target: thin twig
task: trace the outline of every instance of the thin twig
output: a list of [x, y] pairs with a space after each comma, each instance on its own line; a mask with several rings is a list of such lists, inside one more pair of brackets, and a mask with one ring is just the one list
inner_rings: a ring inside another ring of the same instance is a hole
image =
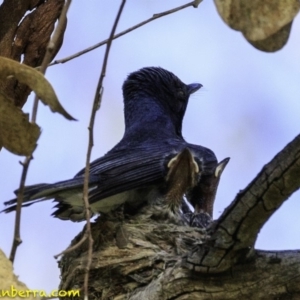
[[[53, 57], [53, 52], [54, 54], [56, 50], [58, 46], [58, 44], [57, 43], [59, 39], [64, 32], [66, 25], [67, 20], [66, 15], [72, 0], [68, 0], [64, 6], [60, 15], [58, 24], [56, 28], [52, 38], [49, 42], [47, 46], [46, 52], [41, 65], [38, 70], [43, 74], [45, 74], [48, 66]], [[39, 99], [37, 95], [36, 96], [35, 94], [34, 103], [32, 114], [32, 120], [36, 121], [37, 110], [38, 108]]]
[[108, 40], [106, 49], [102, 65], [102, 68], [99, 80], [97, 86], [92, 109], [89, 126], [88, 128], [89, 132], [89, 141], [86, 160], [86, 164], [84, 181], [83, 192], [83, 199], [85, 208], [86, 218], [86, 232], [88, 235], [88, 255], [85, 274], [84, 279], [84, 299], [88, 299], [88, 288], [89, 272], [92, 260], [93, 240], [91, 231], [90, 214], [90, 208], [88, 196], [89, 177], [90, 169], [90, 160], [91, 156], [92, 148], [94, 144], [93, 137], [93, 132], [95, 119], [97, 110], [100, 108], [102, 96], [103, 88], [103, 81], [106, 74], [106, 69], [110, 50], [114, 34], [125, 4], [126, 0], [122, 0], [118, 13], [115, 20]]
[[87, 231], [85, 231], [85, 232], [82, 238], [81, 238], [79, 242], [74, 245], [70, 246], [66, 249], [60, 253], [54, 256], [55, 259], [59, 258], [61, 256], [71, 252], [75, 250], [81, 246], [86, 240], [88, 237]]
[[[186, 8], [192, 6], [196, 8], [199, 4], [202, 0], [201, 1], [197, 0], [196, 0], [178, 7], [161, 13], [155, 14], [150, 18], [140, 23], [121, 32], [113, 36], [113, 39], [116, 39], [140, 27], [146, 24], [164, 16], [171, 14]], [[90, 47], [85, 49], [65, 58], [58, 60], [56, 60], [49, 65], [49, 66], [53, 66], [53, 65], [65, 63], [82, 55], [91, 51], [108, 43], [109, 39], [100, 42]]]
[[[30, 163], [33, 157], [31, 153], [31, 155], [27, 156], [22, 164], [23, 166], [17, 199], [17, 203], [15, 221], [14, 236], [10, 256], [10, 260], [13, 264], [16, 254], [17, 248], [22, 242], [20, 234], [21, 211], [24, 195], [25, 184], [28, 170]], [[53, 36], [48, 45], [46, 51], [40, 70], [44, 75], [52, 57], [52, 54], [56, 47], [56, 43], [59, 37], [62, 33], [64, 27], [66, 23], [66, 17], [67, 11], [71, 3], [71, 0], [68, 0], [64, 6], [60, 15], [59, 19], [58, 24], [54, 32]], [[34, 125], [36, 123], [36, 119], [38, 106], [38, 99], [37, 95], [35, 95], [33, 107], [31, 117], [31, 121]]]
[[9, 259], [13, 263], [15, 258], [16, 252], [18, 247], [22, 242], [20, 234], [21, 212], [21, 209], [23, 200], [24, 190], [27, 173], [31, 157], [27, 156], [24, 161], [24, 163], [21, 163], [23, 166], [19, 188], [17, 199], [16, 214], [15, 218], [14, 235], [12, 246]]

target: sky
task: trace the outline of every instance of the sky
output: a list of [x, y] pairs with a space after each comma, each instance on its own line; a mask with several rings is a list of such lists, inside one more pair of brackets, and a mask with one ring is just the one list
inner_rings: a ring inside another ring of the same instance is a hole
[[[191, 7], [155, 21], [127, 34], [113, 42], [104, 83], [104, 92], [101, 108], [97, 115], [92, 160], [102, 156], [122, 138], [124, 127], [122, 92], [121, 87], [127, 74], [147, 66], [160, 66], [174, 73], [186, 84], [199, 82], [205, 87], [191, 96], [183, 124], [183, 135], [188, 142], [208, 147], [214, 151], [219, 161], [229, 156], [231, 159], [222, 176], [214, 209], [216, 219], [232, 201], [237, 193], [246, 187], [262, 168], [300, 132], [299, 114], [300, 110], [300, 56], [299, 45], [300, 17], [295, 19], [287, 45], [280, 51], [273, 53], [264, 53], [254, 48], [243, 38], [242, 34], [229, 28], [220, 18], [212, 1], [203, 1], [196, 10]], [[39, 106], [37, 121], [43, 130], [27, 177], [27, 185], [45, 182], [51, 183], [73, 177], [85, 165], [88, 137], [88, 126], [92, 103], [102, 64], [105, 47], [102, 47], [69, 62], [51, 67], [47, 71], [46, 77], [51, 83], [65, 109], [79, 121], [68, 121], [58, 114], [53, 114], [44, 104]], [[59, 281], [59, 270], [54, 255], [64, 250], [85, 225], [51, 218], [53, 203], [48, 201], [23, 209], [21, 235], [23, 242], [18, 248], [14, 267], [16, 275], [32, 289], [42, 289], [48, 292], [57, 288]], [[68, 14], [68, 25], [63, 45], [56, 59], [68, 56], [107, 38], [121, 1], [101, 1], [91, 0], [87, 6], [81, 1], [73, 1]], [[269, 250], [300, 249], [299, 227], [300, 195], [299, 190], [276, 212], [261, 230], [256, 243], [256, 248]], [[160, 12], [186, 3], [182, 1], [151, 1], [131, 0], [126, 3], [117, 31], [122, 31]], [[22, 169], [19, 163], [23, 158], [2, 150], [0, 154], [0, 197], [1, 203], [14, 197], [13, 191], [18, 187]], [[0, 247], [8, 256], [11, 248], [14, 226], [14, 214], [0, 214]], [[25, 112], [32, 112], [32, 95], [24, 107]]]

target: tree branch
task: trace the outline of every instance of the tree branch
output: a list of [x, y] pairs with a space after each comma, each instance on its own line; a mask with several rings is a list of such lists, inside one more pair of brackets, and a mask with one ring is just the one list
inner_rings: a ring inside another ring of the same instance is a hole
[[[198, 6], [202, 1], [196, 0], [191, 2], [173, 9], [160, 13], [155, 14], [150, 18], [144, 21], [117, 34], [113, 36], [113, 39], [116, 39], [140, 27], [144, 26], [144, 25], [157, 19], [176, 12], [191, 6], [197, 8]], [[53, 66], [53, 65], [65, 63], [82, 55], [102, 46], [108, 43], [109, 39], [100, 42], [92, 46], [85, 49], [65, 58], [58, 60], [56, 60], [49, 65], [49, 66]]]
[[[45, 55], [44, 56], [41, 66], [40, 65], [39, 71], [44, 75], [49, 64], [60, 48], [61, 46], [64, 34], [67, 24], [67, 13], [70, 6], [72, 0], [67, 0], [65, 4], [62, 9], [58, 22], [57, 27], [56, 27], [52, 37], [47, 46]], [[36, 121], [36, 118], [38, 106], [38, 100], [39, 100], [37, 95], [35, 95], [33, 108], [32, 112], [31, 121], [34, 122]]]
[[196, 271], [212, 273], [225, 271], [240, 260], [250, 255], [258, 234], [262, 227], [270, 217], [281, 205], [286, 200], [300, 187], [300, 135], [299, 135], [291, 142], [265, 166], [253, 181], [242, 191], [238, 194], [233, 202], [226, 209], [210, 230], [211, 238], [204, 246], [199, 246], [193, 251], [189, 255], [184, 263], [185, 266]]
[[142, 288], [135, 294], [129, 298], [130, 300], [147, 299], [212, 299], [216, 300], [235, 299], [290, 299], [291, 294], [295, 296], [300, 294], [300, 251], [256, 251], [251, 263], [246, 263], [238, 265], [232, 268], [231, 272], [220, 274], [216, 277], [209, 276], [209, 277], [194, 275], [191, 279], [191, 273], [181, 268], [168, 269], [164, 272], [165, 276], [160, 276], [149, 284], [146, 288]]
[[[217, 274], [206, 274], [193, 272], [181, 266], [181, 258], [194, 245], [205, 242], [207, 238], [205, 230], [168, 223], [162, 220], [154, 220], [151, 215], [151, 207], [146, 207], [143, 211], [133, 217], [118, 220], [116, 215], [104, 216], [99, 217], [92, 225], [92, 232], [94, 240], [92, 261], [89, 282], [89, 300], [104, 299], [129, 299], [133, 300], [142, 299], [241, 299], [288, 299], [289, 293], [300, 295], [300, 251], [255, 251], [250, 259], [236, 264], [229, 271]], [[88, 245], [87, 242], [75, 251], [63, 257], [60, 263], [62, 280], [60, 288], [66, 290], [70, 289], [75, 286], [81, 286], [84, 279], [82, 269], [86, 262]], [[81, 238], [80, 233], [72, 243]]]

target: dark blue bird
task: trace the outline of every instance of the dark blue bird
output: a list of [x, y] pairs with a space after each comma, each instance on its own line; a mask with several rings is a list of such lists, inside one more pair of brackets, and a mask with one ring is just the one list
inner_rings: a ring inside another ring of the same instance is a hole
[[[120, 142], [102, 157], [92, 162], [90, 167], [89, 188], [89, 200], [92, 213], [107, 214], [123, 205], [125, 213], [133, 213], [144, 204], [166, 207], [172, 213], [178, 213], [182, 206], [183, 196], [190, 202], [197, 212], [205, 212], [212, 216], [212, 206], [215, 196], [220, 176], [229, 159], [218, 163], [216, 157], [212, 151], [204, 147], [187, 143], [182, 136], [182, 123], [190, 95], [202, 87], [200, 83], [185, 84], [171, 72], [158, 67], [146, 67], [129, 75], [123, 85], [125, 124], [125, 133]], [[56, 203], [56, 210], [52, 215], [63, 220], [81, 221], [85, 219], [82, 197], [84, 174], [84, 168], [71, 179], [51, 184], [41, 184], [25, 187], [23, 206], [27, 206], [44, 200], [53, 199]], [[16, 210], [16, 198], [4, 203], [9, 206], [2, 211], [7, 212]], [[189, 210], [185, 204], [185, 210]]]

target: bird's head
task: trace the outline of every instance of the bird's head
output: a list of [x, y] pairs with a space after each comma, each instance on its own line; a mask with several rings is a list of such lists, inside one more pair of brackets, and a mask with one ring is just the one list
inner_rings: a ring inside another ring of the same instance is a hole
[[[176, 130], [181, 132], [181, 126], [188, 102], [189, 96], [203, 86], [199, 83], [185, 84], [176, 76], [172, 73], [160, 67], [146, 67], [130, 74], [123, 84], [123, 91], [125, 110], [125, 117], [132, 118], [136, 110], [146, 118], [145, 114], [152, 114], [155, 110], [170, 117], [175, 126], [177, 127]], [[152, 105], [153, 111], [151, 108]]]

